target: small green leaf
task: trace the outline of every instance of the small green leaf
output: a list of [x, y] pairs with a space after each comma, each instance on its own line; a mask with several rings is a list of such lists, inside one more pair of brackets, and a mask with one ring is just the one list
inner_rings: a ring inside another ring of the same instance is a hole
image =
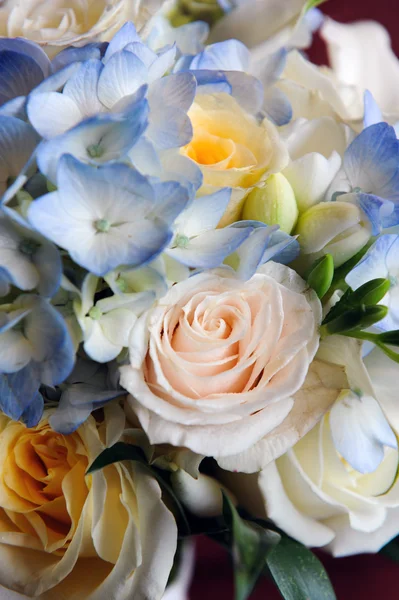
[[315, 261], [307, 277], [307, 281], [310, 287], [314, 289], [320, 299], [322, 299], [329, 289], [333, 280], [334, 272], [334, 264], [332, 255], [328, 254]]
[[351, 294], [350, 301], [353, 306], [360, 304], [369, 305], [375, 305], [382, 300], [390, 288], [390, 280], [382, 278], [377, 278], [366, 283], [361, 286]]
[[279, 542], [281, 538], [278, 533], [268, 530], [256, 524], [243, 520], [228, 497], [224, 494], [223, 499], [223, 514], [227, 524], [230, 527], [232, 535], [232, 549], [234, 564], [235, 588], [235, 600], [247, 600], [266, 565], [265, 561], [268, 554]]
[[399, 330], [392, 330], [379, 334], [378, 337], [379, 341], [385, 344], [396, 346], [399, 346]]
[[88, 469], [87, 474], [91, 474], [95, 471], [115, 463], [127, 460], [138, 462], [157, 480], [162, 489], [170, 499], [175, 510], [179, 531], [183, 537], [190, 534], [190, 527], [184, 509], [175, 494], [172, 488], [166, 480], [167, 474], [154, 467], [150, 466], [143, 451], [140, 447], [121, 442], [119, 442], [108, 448], [107, 448], [99, 455]]
[[322, 325], [320, 329], [322, 337], [325, 336], [337, 334], [341, 334], [359, 331], [367, 328], [381, 320], [388, 314], [388, 308], [382, 305], [374, 306], [365, 306], [363, 305], [347, 311], [327, 323]]
[[282, 537], [281, 541], [268, 555], [266, 561], [272, 576], [284, 600], [337, 600], [333, 588], [326, 572], [322, 564], [312, 552], [304, 546], [297, 542], [286, 537]]

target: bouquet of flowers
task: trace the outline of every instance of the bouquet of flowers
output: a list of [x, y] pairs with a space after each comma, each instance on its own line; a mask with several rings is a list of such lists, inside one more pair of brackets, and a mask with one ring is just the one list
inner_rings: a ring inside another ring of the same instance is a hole
[[[335, 599], [333, 588], [312, 548], [322, 548], [336, 556], [378, 551], [399, 534], [398, 434], [399, 322], [399, 67], [384, 30], [372, 21], [344, 26], [322, 16], [318, 0], [64, 0], [8, 0], [0, 6], [0, 376], [0, 595], [2, 599], [81, 600], [176, 600], [185, 598], [193, 559], [189, 538], [204, 533], [222, 544], [232, 555], [237, 600], [247, 600], [261, 575], [272, 577], [284, 599]], [[304, 53], [318, 28], [329, 47], [331, 69], [314, 66]]]

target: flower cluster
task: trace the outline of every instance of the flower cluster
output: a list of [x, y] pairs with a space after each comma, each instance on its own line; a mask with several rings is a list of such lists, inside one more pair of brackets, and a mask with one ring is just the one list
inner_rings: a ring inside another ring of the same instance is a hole
[[[358, 65], [359, 81], [350, 81], [339, 58], [349, 34], [360, 44], [364, 33], [325, 20], [313, 2], [274, 2], [182, 0], [165, 6], [140, 28], [161, 2], [88, 1], [57, 3], [32, 0], [25, 5], [8, 1], [0, 10], [0, 54], [0, 444], [5, 456], [0, 473], [0, 553], [8, 566], [22, 547], [29, 564], [22, 574], [9, 567], [0, 576], [0, 585], [30, 597], [102, 600], [106, 597], [158, 600], [165, 590], [185, 512], [209, 518], [223, 511], [237, 502], [254, 516], [272, 520], [279, 529], [305, 545], [328, 547], [335, 555], [377, 550], [398, 532], [398, 414], [394, 399], [399, 367], [399, 161], [398, 116], [378, 86], [365, 86], [365, 66]], [[331, 70], [313, 66], [299, 50], [309, 44], [314, 29], [321, 27], [325, 39], [334, 41]], [[173, 515], [161, 498], [161, 487], [167, 494]], [[91, 576], [78, 583], [88, 565]]]

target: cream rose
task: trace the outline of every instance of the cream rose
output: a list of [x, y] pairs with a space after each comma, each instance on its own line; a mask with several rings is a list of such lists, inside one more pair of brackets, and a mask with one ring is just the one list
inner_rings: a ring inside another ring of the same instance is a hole
[[[309, 368], [319, 343], [318, 327], [321, 316], [321, 305], [315, 294], [295, 272], [283, 265], [268, 262], [247, 282], [240, 281], [227, 269], [201, 273], [173, 286], [165, 296], [139, 319], [132, 329], [130, 341], [130, 365], [121, 368], [121, 383], [131, 394], [129, 401], [152, 443], [165, 443], [188, 448], [200, 454], [216, 457], [220, 463], [232, 469], [258, 470], [258, 461], [269, 455], [265, 447], [251, 455], [253, 446], [262, 442], [267, 445], [270, 435], [269, 460], [292, 444], [319, 419], [337, 395], [336, 390], [331, 390], [331, 381], [326, 381], [320, 363]], [[314, 389], [311, 398], [306, 390], [308, 384]]]
[[1, 529], [0, 548], [0, 585], [21, 595], [46, 600], [94, 600], [134, 598], [138, 600], [154, 600], [162, 597], [173, 562], [177, 536], [175, 520], [162, 501], [159, 485], [135, 463], [115, 464], [91, 475], [85, 475], [87, 468], [104, 448], [118, 441], [124, 429], [125, 417], [121, 408], [110, 405], [104, 409], [105, 419], [100, 425], [91, 417], [74, 433], [68, 436], [55, 433], [47, 423], [52, 411], [45, 410], [43, 419], [36, 428], [28, 429], [20, 423], [11, 421], [4, 415], [0, 416], [0, 524]]
[[69, 45], [81, 46], [90, 42], [96, 42], [109, 41], [118, 30], [129, 20], [134, 22], [139, 31], [161, 5], [163, 0], [5, 0], [1, 2], [0, 13], [0, 35], [4, 37], [23, 37], [40, 44], [51, 57]]
[[198, 164], [204, 176], [204, 190], [208, 187], [233, 187], [232, 199], [219, 225], [225, 226], [239, 219], [244, 200], [255, 184], [262, 183], [270, 174], [280, 172], [288, 164], [288, 153], [275, 126], [266, 119], [259, 123], [255, 117], [244, 111], [234, 98], [224, 93], [198, 95], [188, 113], [193, 127], [193, 137], [190, 143], [182, 149], [182, 153]]
[[[384, 446], [383, 460], [373, 472], [362, 473], [354, 469], [335, 448], [332, 435], [332, 421], [328, 412], [315, 428], [287, 453], [255, 476], [238, 476], [239, 480], [230, 475], [229, 483], [238, 494], [244, 489], [239, 498], [249, 510], [260, 516], [268, 516], [290, 535], [308, 546], [324, 547], [336, 556], [341, 556], [366, 552], [375, 553], [392, 538], [399, 534], [399, 481], [397, 474], [399, 456], [396, 448]], [[356, 341], [335, 337], [331, 339], [334, 346], [334, 360], [346, 363], [349, 370], [358, 370], [358, 381], [363, 390], [377, 399], [396, 435], [399, 436], [399, 412], [397, 402], [397, 385], [399, 373], [399, 365], [385, 356], [381, 351], [375, 350], [364, 359], [367, 370], [362, 366]], [[371, 444], [377, 443], [380, 426], [376, 422], [376, 412], [370, 413], [370, 421], [377, 434]], [[363, 453], [371, 451], [368, 446], [361, 444], [358, 449]], [[353, 436], [360, 435], [353, 426]], [[323, 348], [323, 354], [332, 350]], [[365, 431], [364, 422], [359, 426]]]

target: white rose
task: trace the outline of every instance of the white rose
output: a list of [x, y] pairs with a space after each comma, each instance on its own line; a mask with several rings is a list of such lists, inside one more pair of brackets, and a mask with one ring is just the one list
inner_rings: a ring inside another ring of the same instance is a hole
[[[261, 516], [267, 516], [290, 535], [308, 546], [325, 548], [336, 556], [341, 556], [365, 552], [377, 552], [393, 537], [399, 534], [399, 508], [398, 451], [395, 447], [382, 446], [382, 459], [375, 471], [362, 473], [354, 469], [336, 449], [333, 442], [331, 417], [328, 413], [314, 429], [282, 457], [270, 464], [259, 474], [235, 481], [231, 475], [229, 483], [234, 491], [243, 490], [240, 499], [251, 511]], [[397, 401], [397, 385], [399, 373], [399, 365], [385, 356], [381, 351], [375, 350], [365, 358], [366, 370], [362, 364], [356, 341], [334, 335], [331, 344], [322, 350], [322, 354], [333, 354], [333, 361], [346, 363], [353, 384], [358, 383], [366, 394], [374, 394], [396, 435], [399, 435], [399, 411]], [[362, 437], [362, 443], [358, 444], [358, 454], [363, 462], [368, 460], [374, 445], [374, 452], [382, 427], [374, 407], [367, 421], [363, 419], [359, 422], [351, 421], [348, 431], [354, 437]], [[371, 431], [375, 431], [368, 441], [364, 435]], [[351, 418], [346, 406], [347, 418]]]
[[1, 563], [0, 582], [0, 598], [24, 598], [76, 600], [124, 600], [129, 597], [139, 600], [158, 600], [162, 597], [173, 562], [177, 539], [175, 518], [163, 503], [158, 483], [136, 463], [117, 463], [91, 475], [85, 475], [88, 467], [104, 448], [119, 440], [125, 425], [125, 416], [119, 405], [108, 405], [104, 410], [104, 423], [98, 423], [92, 416], [72, 435], [64, 436], [53, 431], [47, 421], [52, 412], [47, 410], [38, 426], [31, 429], [0, 414], [0, 521], [1, 525], [0, 558]]
[[[200, 454], [215, 457], [227, 468], [252, 471], [258, 469], [258, 461], [270, 460], [294, 443], [319, 419], [336, 397], [335, 384], [323, 363], [315, 363], [309, 368], [319, 343], [318, 327], [321, 316], [321, 305], [315, 294], [294, 271], [285, 266], [270, 262], [265, 265], [247, 282], [239, 281], [228, 269], [204, 272], [176, 285], [136, 322], [132, 330], [130, 342], [130, 365], [121, 368], [121, 384], [133, 395], [128, 400], [152, 443], [165, 443], [188, 448]], [[308, 384], [315, 390], [311, 395], [306, 391]]]
[[98, 42], [109, 41], [118, 30], [123, 26], [126, 21], [133, 21], [139, 31], [161, 5], [163, 0], [5, 0], [0, 6], [0, 35], [6, 37], [23, 37], [40, 44], [50, 56], [70, 45], [81, 46], [91, 42]]

